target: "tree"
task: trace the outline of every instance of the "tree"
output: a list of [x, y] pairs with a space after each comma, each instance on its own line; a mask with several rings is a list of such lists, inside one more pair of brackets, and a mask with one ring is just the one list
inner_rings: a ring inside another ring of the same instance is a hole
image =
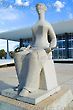
[[4, 49], [1, 49], [0, 52], [0, 56], [1, 60], [3, 56], [5, 58], [6, 57], [6, 53]]

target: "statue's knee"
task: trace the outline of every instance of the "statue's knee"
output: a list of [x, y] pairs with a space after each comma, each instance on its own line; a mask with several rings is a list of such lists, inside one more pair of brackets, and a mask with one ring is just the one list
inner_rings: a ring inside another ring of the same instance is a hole
[[30, 53], [28, 56], [33, 59], [35, 59], [37, 56], [37, 52], [33, 51], [35, 52]]

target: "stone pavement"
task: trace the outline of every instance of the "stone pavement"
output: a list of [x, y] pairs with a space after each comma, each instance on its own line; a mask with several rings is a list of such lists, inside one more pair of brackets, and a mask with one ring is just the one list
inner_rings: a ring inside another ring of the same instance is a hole
[[[57, 74], [58, 84], [61, 85], [65, 85], [72, 89], [72, 93], [73, 91], [73, 64], [65, 64], [55, 63], [56, 72]], [[18, 82], [16, 74], [15, 68], [13, 65], [12, 67], [8, 67], [0, 68], [0, 90], [3, 90], [9, 88], [18, 84]], [[65, 110], [73, 110], [73, 102], [71, 102]]]
[[[60, 85], [65, 85], [69, 87], [72, 91], [73, 94], [73, 64], [68, 63], [70, 64], [55, 64], [56, 71], [58, 79], [58, 81]], [[64, 109], [67, 110], [73, 110], [73, 101]]]

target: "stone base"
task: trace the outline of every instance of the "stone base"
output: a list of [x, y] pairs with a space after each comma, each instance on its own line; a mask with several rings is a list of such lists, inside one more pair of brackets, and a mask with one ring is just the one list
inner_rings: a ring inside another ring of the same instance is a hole
[[17, 95], [17, 91], [14, 91], [14, 89], [10, 88], [2, 91], [1, 94], [1, 95], [5, 96], [19, 100], [25, 102], [32, 104], [36, 104], [47, 98], [51, 95], [59, 91], [60, 89], [60, 87], [58, 87], [50, 91], [43, 90], [39, 89], [36, 91], [32, 93], [28, 93], [30, 94], [23, 96], [25, 95], [19, 96], [21, 95]]
[[64, 110], [65, 107], [73, 100], [73, 96], [71, 90], [66, 87], [63, 87], [60, 91], [56, 93], [51, 96], [50, 96], [44, 100], [39, 103], [35, 105], [34, 105], [27, 103], [12, 99], [6, 97], [0, 96], [0, 100], [1, 100], [8, 103], [18, 106], [24, 109], [25, 110]]

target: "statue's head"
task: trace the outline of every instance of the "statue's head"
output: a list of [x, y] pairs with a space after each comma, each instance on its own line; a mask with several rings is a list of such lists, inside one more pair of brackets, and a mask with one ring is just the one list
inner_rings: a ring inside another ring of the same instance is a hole
[[36, 6], [36, 9], [39, 14], [45, 12], [47, 9], [48, 8], [44, 5], [46, 4], [40, 3], [39, 2]]

